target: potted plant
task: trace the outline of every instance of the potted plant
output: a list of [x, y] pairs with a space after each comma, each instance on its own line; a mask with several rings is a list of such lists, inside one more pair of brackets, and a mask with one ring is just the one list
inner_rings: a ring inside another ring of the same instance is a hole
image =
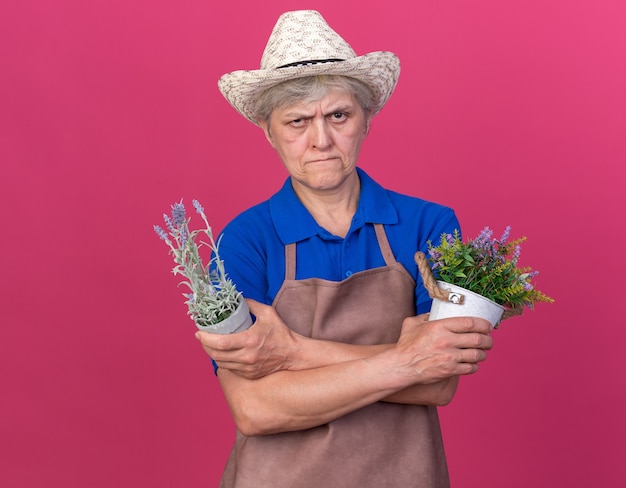
[[[212, 231], [203, 208], [197, 200], [192, 201], [194, 207], [205, 223], [205, 228], [189, 231], [189, 223], [192, 218], [187, 218], [185, 208], [182, 202], [171, 205], [172, 215], [163, 214], [164, 220], [169, 233], [156, 224], [153, 229], [168, 246], [176, 264], [173, 270], [174, 275], [182, 275], [186, 280], [180, 282], [189, 288], [190, 293], [182, 293], [187, 298], [188, 314], [194, 321], [199, 330], [214, 333], [226, 334], [243, 331], [250, 327], [252, 321], [247, 304], [225, 271], [224, 264], [219, 255], [219, 241], [215, 242]], [[206, 246], [212, 255], [205, 266], [200, 255], [200, 249]], [[208, 237], [208, 242], [196, 242], [201, 235]]]
[[493, 327], [497, 327], [502, 320], [522, 313], [525, 307], [533, 309], [535, 302], [546, 302], [553, 303], [553, 299], [536, 289], [532, 281], [539, 272], [518, 265], [523, 237], [509, 242], [510, 227], [506, 228], [500, 239], [493, 238], [493, 232], [487, 226], [477, 237], [464, 243], [461, 239], [459, 230], [455, 230], [453, 234], [442, 234], [440, 243], [436, 246], [429, 240], [428, 259], [422, 251], [414, 255], [424, 283], [433, 301], [430, 316], [431, 320], [455, 316], [478, 316], [489, 320]]

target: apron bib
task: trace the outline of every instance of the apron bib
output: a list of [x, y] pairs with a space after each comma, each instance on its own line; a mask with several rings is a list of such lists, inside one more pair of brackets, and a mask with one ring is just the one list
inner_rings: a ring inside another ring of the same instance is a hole
[[[450, 485], [436, 407], [376, 402], [321, 426], [301, 431], [253, 437], [247, 437], [237, 431], [236, 440], [221, 481], [220, 488], [339, 488], [396, 487], [445, 488]], [[273, 304], [280, 316], [290, 328], [300, 334], [313, 338], [364, 345], [396, 342], [399, 337], [403, 318], [415, 315], [414, 296], [415, 282], [403, 266], [395, 260], [382, 225], [375, 224], [376, 235], [386, 266], [355, 273], [344, 281], [337, 282], [314, 278], [295, 280], [296, 260], [296, 243], [286, 245], [286, 276]]]

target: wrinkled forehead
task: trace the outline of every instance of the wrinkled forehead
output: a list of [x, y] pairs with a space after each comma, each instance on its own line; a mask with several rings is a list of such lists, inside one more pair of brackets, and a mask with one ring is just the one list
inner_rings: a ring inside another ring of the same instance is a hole
[[353, 112], [357, 110], [362, 111], [362, 108], [358, 102], [354, 93], [348, 90], [333, 88], [328, 88], [325, 93], [304, 94], [300, 99], [292, 100], [286, 100], [282, 103], [276, 104], [272, 112], [289, 112], [293, 111], [298, 112], [311, 112], [320, 111], [324, 113], [330, 113], [338, 111], [346, 111]]

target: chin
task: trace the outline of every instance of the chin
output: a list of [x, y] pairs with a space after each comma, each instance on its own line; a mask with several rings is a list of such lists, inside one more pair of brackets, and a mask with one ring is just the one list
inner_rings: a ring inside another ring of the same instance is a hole
[[336, 175], [332, 177], [319, 178], [312, 181], [310, 187], [317, 190], [332, 190], [337, 189], [347, 184], [349, 184], [346, 175]]
[[332, 167], [328, 165], [324, 166], [320, 165], [314, 168], [310, 168], [304, 174], [296, 175], [292, 178], [303, 186], [311, 189], [320, 191], [336, 189], [345, 184], [349, 184], [353, 181], [350, 177], [353, 173], [356, 174], [356, 168], [347, 169], [342, 164], [340, 167], [336, 166]]

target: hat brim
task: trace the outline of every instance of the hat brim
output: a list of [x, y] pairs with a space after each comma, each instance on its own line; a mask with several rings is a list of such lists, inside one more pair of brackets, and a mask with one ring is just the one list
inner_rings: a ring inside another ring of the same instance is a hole
[[378, 51], [342, 61], [330, 62], [308, 65], [265, 70], [240, 70], [225, 74], [218, 80], [218, 87], [225, 98], [238, 112], [253, 123], [258, 125], [254, 112], [254, 100], [264, 91], [284, 81], [303, 77], [319, 75], [341, 75], [357, 79], [363, 82], [372, 89], [375, 100], [373, 115], [379, 112], [389, 99], [397, 83], [400, 71], [400, 63], [396, 55], [390, 52]]

